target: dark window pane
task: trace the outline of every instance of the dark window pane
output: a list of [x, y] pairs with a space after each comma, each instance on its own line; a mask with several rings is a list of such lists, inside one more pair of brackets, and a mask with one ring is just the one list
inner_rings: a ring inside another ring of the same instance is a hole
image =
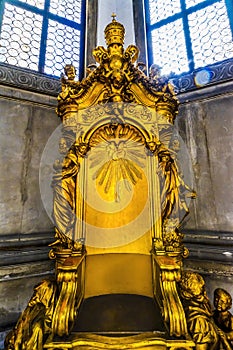
[[[40, 71], [42, 73], [50, 74], [59, 77], [66, 63], [73, 63], [77, 70], [77, 74], [79, 73], [80, 61], [80, 40], [82, 32], [84, 29], [82, 14], [82, 8], [85, 4], [85, 0], [50, 0], [49, 10], [45, 5], [45, 0], [23, 0], [17, 1], [17, 6], [14, 0], [3, 1], [4, 6], [4, 10], [2, 18], [2, 25], [0, 32], [0, 62], [6, 63], [24, 68]], [[54, 15], [58, 16], [54, 21]]]
[[145, 0], [147, 6], [145, 6], [148, 11], [147, 16], [147, 21], [148, 41], [149, 59], [150, 63], [156, 63], [163, 67], [162, 74], [166, 74], [171, 71], [177, 74], [188, 72], [198, 68], [207, 66], [233, 57], [233, 50], [232, 31], [233, 17], [230, 23], [230, 17], [232, 13], [231, 9], [227, 9], [225, 0], [213, 0], [211, 4], [209, 0], [177, 0], [173, 1], [159, 0]]

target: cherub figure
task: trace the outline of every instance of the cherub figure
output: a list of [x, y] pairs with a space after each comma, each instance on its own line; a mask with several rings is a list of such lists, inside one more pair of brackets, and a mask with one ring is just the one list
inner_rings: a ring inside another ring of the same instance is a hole
[[196, 344], [196, 350], [221, 350], [219, 349], [231, 350], [231, 345], [230, 345], [224, 332], [221, 331], [214, 322], [213, 315], [210, 302], [207, 296], [204, 279], [199, 274], [189, 271], [184, 271], [181, 279], [180, 286], [180, 293], [183, 300], [183, 303], [186, 315], [188, 329], [193, 339]]
[[227, 339], [232, 341], [233, 339], [233, 316], [229, 310], [232, 306], [232, 298], [230, 294], [225, 290], [220, 288], [216, 288], [214, 292], [214, 306], [215, 308], [213, 316], [215, 324], [223, 331], [226, 333]]
[[164, 93], [168, 93], [172, 95], [174, 97], [176, 94], [174, 90], [174, 87], [169, 80], [173, 73], [172, 72], [168, 75], [170, 76], [161, 75], [161, 68], [160, 66], [156, 64], [152, 64], [150, 68], [149, 69], [149, 78], [153, 85], [154, 85], [157, 87], [158, 91], [160, 91]]
[[121, 102], [122, 100], [122, 92], [125, 86], [126, 81], [125, 78], [124, 73], [123, 73], [118, 69], [114, 69], [111, 74], [110, 79], [111, 84], [110, 87], [111, 92], [110, 93], [110, 97], [111, 101], [116, 102]]
[[74, 95], [77, 91], [80, 85], [80, 83], [79, 81], [75, 81], [76, 72], [76, 68], [71, 64], [67, 64], [64, 69], [65, 75], [63, 74], [61, 75], [61, 79], [62, 87], [61, 85], [62, 90], [58, 96], [58, 101], [65, 100], [71, 96], [69, 95]]
[[154, 81], [158, 84], [159, 82], [160, 77], [161, 79], [161, 67], [155, 64], [152, 64], [149, 69], [149, 78]]

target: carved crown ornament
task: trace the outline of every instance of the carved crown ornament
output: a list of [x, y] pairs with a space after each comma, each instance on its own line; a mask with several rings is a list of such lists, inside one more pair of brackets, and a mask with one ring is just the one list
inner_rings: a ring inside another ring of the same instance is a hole
[[105, 29], [105, 36], [107, 47], [99, 46], [92, 51], [97, 64], [87, 68], [87, 77], [80, 81], [75, 81], [76, 69], [71, 65], [65, 66], [65, 75], [61, 77], [62, 90], [58, 97], [58, 105], [57, 112], [59, 117], [63, 120], [73, 113], [100, 104], [105, 104], [111, 102], [123, 102], [139, 104], [156, 110], [161, 119], [167, 120], [172, 124], [177, 113], [178, 101], [175, 95], [172, 85], [165, 79], [157, 75], [150, 74], [149, 77], [143, 73], [137, 60], [139, 55], [139, 49], [134, 45], [129, 45], [125, 50], [123, 46], [125, 33], [124, 26], [115, 19], [114, 13], [112, 22], [107, 25]]

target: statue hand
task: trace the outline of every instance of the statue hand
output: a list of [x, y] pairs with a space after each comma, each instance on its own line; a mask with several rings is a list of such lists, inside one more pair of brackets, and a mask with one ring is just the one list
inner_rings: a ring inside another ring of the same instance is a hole
[[188, 192], [186, 195], [187, 199], [188, 198], [196, 199], [197, 195], [195, 191], [190, 191], [192, 192]]

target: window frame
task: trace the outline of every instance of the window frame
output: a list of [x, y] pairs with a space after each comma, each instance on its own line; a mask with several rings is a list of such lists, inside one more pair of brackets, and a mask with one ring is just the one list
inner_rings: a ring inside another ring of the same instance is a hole
[[40, 9], [32, 5], [23, 2], [19, 0], [3, 0], [0, 6], [0, 33], [1, 33], [3, 17], [4, 15], [5, 4], [7, 3], [13, 6], [16, 6], [27, 11], [29, 11], [42, 16], [42, 25], [40, 47], [39, 51], [39, 55], [38, 70], [31, 70], [31, 69], [9, 64], [4, 62], [0, 62], [0, 64], [4, 64], [5, 66], [14, 67], [28, 71], [35, 72], [45, 75], [47, 77], [55, 78], [55, 79], [60, 77], [52, 74], [48, 74], [45, 72], [46, 50], [47, 46], [46, 45], [48, 34], [48, 30], [49, 20], [52, 20], [56, 22], [80, 31], [80, 54], [79, 67], [78, 74], [79, 80], [83, 78], [84, 74], [85, 50], [85, 39], [86, 17], [86, 11], [87, 5], [85, 0], [81, 0], [81, 18], [80, 23], [73, 21], [52, 13], [53, 12], [49, 12], [50, 0], [44, 0], [44, 8]]
[[[233, 53], [231, 58], [198, 68], [194, 69], [194, 59], [192, 49], [192, 43], [188, 23], [188, 14], [198, 11], [220, 1], [221, 0], [210, 0], [195, 5], [186, 9], [185, 0], [180, 0], [181, 4], [181, 12], [168, 17], [167, 18], [153, 24], [150, 24], [149, 9], [149, 0], [144, 0], [145, 16], [145, 23], [146, 21], [145, 29], [146, 33], [148, 65], [150, 67], [153, 63], [153, 56], [152, 39], [151, 34], [153, 30], [178, 19], [182, 19], [184, 28], [184, 33], [189, 71], [174, 75], [173, 81], [177, 87], [178, 92], [197, 89], [198, 88], [195, 83], [195, 76], [201, 71], [205, 69], [209, 69], [211, 80], [205, 85], [216, 84], [216, 82], [233, 79], [233, 71], [231, 67], [233, 66]], [[232, 41], [233, 39], [233, 4], [232, 0], [224, 0], [225, 2], [231, 30], [232, 34]], [[218, 73], [222, 70], [222, 74]]]

